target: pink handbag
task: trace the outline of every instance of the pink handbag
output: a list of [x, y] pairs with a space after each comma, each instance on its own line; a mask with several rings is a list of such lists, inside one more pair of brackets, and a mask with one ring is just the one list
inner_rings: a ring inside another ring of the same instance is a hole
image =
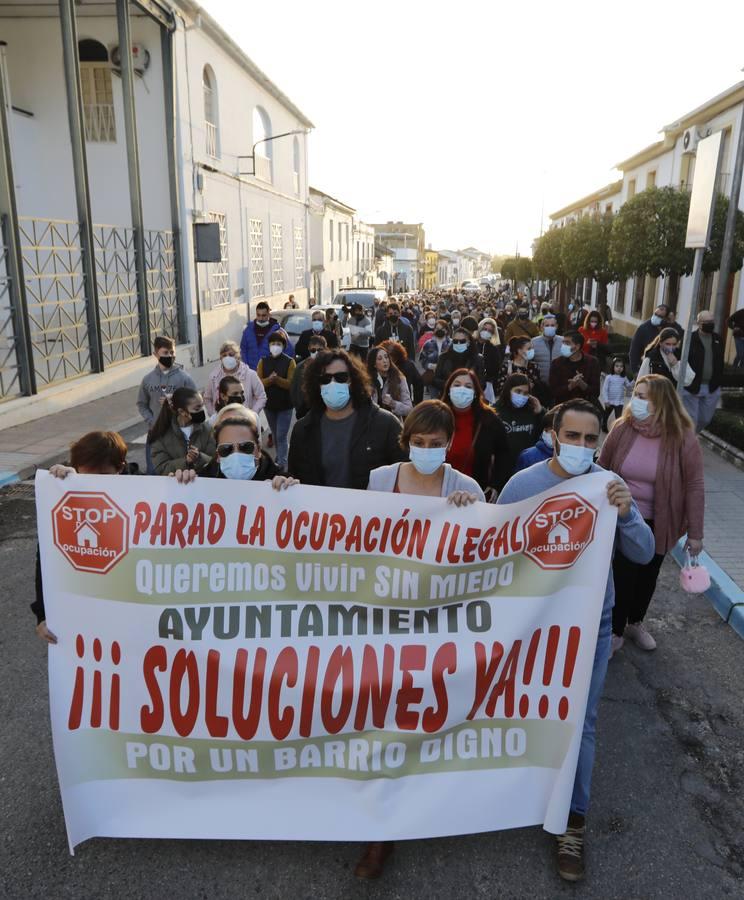
[[706, 568], [698, 562], [698, 556], [692, 557], [686, 551], [685, 563], [680, 572], [680, 586], [686, 592], [694, 594], [703, 593], [710, 588], [711, 584], [710, 576]]

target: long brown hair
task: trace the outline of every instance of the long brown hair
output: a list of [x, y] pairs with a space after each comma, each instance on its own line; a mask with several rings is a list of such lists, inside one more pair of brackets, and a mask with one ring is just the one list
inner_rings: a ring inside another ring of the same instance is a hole
[[[670, 379], [662, 375], [646, 375], [637, 380], [636, 385], [644, 383], [648, 385], [649, 399], [655, 408], [650, 421], [658, 423], [661, 431], [662, 439], [666, 441], [681, 440], [685, 435], [685, 431], [694, 429], [693, 422], [684, 407]], [[623, 422], [630, 425], [632, 417], [631, 405], [628, 405], [618, 421]]]
[[163, 403], [158, 417], [150, 429], [149, 436], [151, 442], [162, 438], [170, 429], [173, 421], [177, 419], [178, 412], [186, 409], [189, 403], [195, 399], [201, 399], [199, 392], [188, 387], [180, 387], [175, 390], [170, 401], [166, 399]]
[[598, 318], [598, 329], [602, 329], [604, 326], [604, 321], [603, 317], [600, 312], [596, 309], [590, 309], [584, 318], [583, 322], [582, 327], [588, 330], [590, 329], [590, 318]]
[[650, 353], [660, 345], [662, 341], [668, 340], [672, 338], [676, 339], [678, 344], [680, 339], [677, 330], [670, 327], [666, 327], [659, 332], [656, 336], [646, 347], [644, 351], [644, 357]]
[[384, 347], [378, 346], [370, 349], [367, 358], [367, 368], [373, 387], [377, 391], [378, 401], [381, 399], [381, 390], [379, 386], [378, 374], [376, 367], [376, 360], [380, 352], [385, 352], [389, 360], [389, 367], [387, 375], [387, 383], [390, 396], [397, 401], [401, 401], [402, 389], [402, 374], [394, 362], [389, 352]]
[[304, 374], [302, 386], [303, 395], [309, 408], [321, 413], [325, 412], [326, 406], [322, 399], [320, 388], [320, 379], [326, 367], [336, 360], [341, 360], [346, 364], [350, 377], [349, 381], [351, 402], [354, 409], [358, 409], [369, 403], [372, 393], [372, 385], [367, 371], [359, 359], [342, 349], [336, 348], [318, 352], [315, 359], [310, 358], [303, 366]]

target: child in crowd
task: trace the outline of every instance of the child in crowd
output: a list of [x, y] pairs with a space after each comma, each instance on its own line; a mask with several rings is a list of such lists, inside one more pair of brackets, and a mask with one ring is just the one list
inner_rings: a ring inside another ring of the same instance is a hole
[[626, 396], [632, 388], [632, 382], [627, 377], [625, 361], [619, 357], [614, 357], [612, 364], [612, 372], [605, 377], [602, 387], [600, 398], [604, 407], [602, 426], [604, 431], [608, 433], [608, 424], [610, 415], [614, 412], [616, 421], [622, 414]]

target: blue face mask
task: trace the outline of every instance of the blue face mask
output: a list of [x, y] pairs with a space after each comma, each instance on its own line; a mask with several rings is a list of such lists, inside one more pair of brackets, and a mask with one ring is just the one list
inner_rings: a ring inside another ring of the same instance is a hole
[[543, 330], [544, 336], [549, 337], [553, 337], [556, 335], [557, 327], [555, 326], [545, 326]]
[[312, 330], [317, 333], [321, 332], [323, 329], [323, 322], [319, 320], [312, 320]]
[[230, 453], [230, 455], [219, 460], [220, 469], [225, 478], [233, 480], [249, 480], [253, 479], [257, 469], [256, 459], [254, 455], [237, 452]]
[[589, 469], [593, 462], [595, 451], [590, 448], [569, 444], [559, 445], [558, 460], [559, 464], [569, 475], [576, 476], [586, 473]]
[[524, 394], [512, 391], [510, 395], [512, 405], [516, 408], [523, 408], [527, 404], [529, 400], [529, 396]]
[[454, 386], [450, 388], [449, 395], [450, 399], [455, 407], [459, 409], [465, 409], [471, 406], [475, 395], [475, 389], [463, 386]]
[[560, 348], [560, 352], [562, 357], [568, 358], [572, 355], [574, 351], [572, 346], [563, 343]]
[[425, 475], [430, 475], [437, 471], [445, 461], [447, 451], [447, 447], [439, 448], [420, 448], [411, 446], [409, 450], [410, 461], [419, 473]]
[[340, 383], [332, 381], [328, 384], [321, 385], [320, 391], [323, 402], [329, 409], [336, 410], [340, 410], [348, 405], [350, 398], [350, 388], [348, 383]]
[[466, 343], [462, 344], [452, 343], [453, 350], [457, 353], [465, 353], [469, 349], [469, 345]]
[[535, 354], [535, 352], [534, 348], [530, 348], [526, 353], [526, 358], [529, 362], [530, 361], [534, 358]]

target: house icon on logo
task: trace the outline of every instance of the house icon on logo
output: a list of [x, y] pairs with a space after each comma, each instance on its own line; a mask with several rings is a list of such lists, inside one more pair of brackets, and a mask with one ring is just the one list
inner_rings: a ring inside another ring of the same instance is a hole
[[93, 526], [86, 522], [81, 522], [76, 529], [76, 542], [79, 547], [86, 546], [92, 548], [97, 548], [100, 534]]
[[558, 522], [552, 528], [549, 532], [547, 537], [547, 541], [549, 545], [562, 544], [567, 544], [570, 540], [570, 532], [568, 528], [565, 524]]

